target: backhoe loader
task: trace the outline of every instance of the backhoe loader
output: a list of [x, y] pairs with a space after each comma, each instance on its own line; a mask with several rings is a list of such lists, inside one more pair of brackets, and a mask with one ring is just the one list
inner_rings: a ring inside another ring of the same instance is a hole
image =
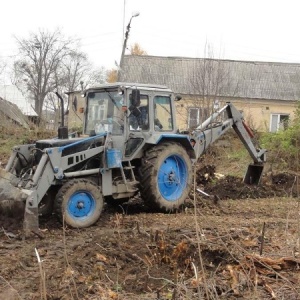
[[180, 133], [177, 129], [175, 114], [175, 101], [180, 101], [181, 97], [177, 96], [166, 86], [132, 83], [113, 83], [85, 90], [82, 95], [85, 100], [83, 130], [83, 135], [79, 137], [69, 137], [67, 127], [59, 128], [57, 138], [36, 141], [32, 144], [15, 146], [6, 167], [0, 171], [0, 206], [13, 206], [17, 203], [24, 205], [24, 225], [25, 235], [39, 228], [39, 216], [54, 213], [70, 227], [79, 228], [88, 227], [96, 223], [100, 216], [105, 201], [118, 202], [127, 201], [138, 193], [147, 205], [165, 212], [171, 212], [179, 209], [187, 199], [192, 183], [192, 166], [211, 144], [231, 128], [233, 128], [248, 151], [253, 161], [246, 171], [244, 182], [248, 184], [259, 184], [266, 156], [266, 149], [256, 149], [253, 143], [251, 132], [245, 123], [242, 115], [230, 102], [214, 113], [191, 132]]

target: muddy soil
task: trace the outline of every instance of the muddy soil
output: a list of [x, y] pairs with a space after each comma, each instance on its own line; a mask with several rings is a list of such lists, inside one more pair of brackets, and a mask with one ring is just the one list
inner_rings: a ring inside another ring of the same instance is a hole
[[106, 206], [100, 219], [94, 227], [80, 230], [63, 227], [54, 216], [40, 220], [40, 231], [28, 239], [22, 240], [22, 220], [8, 217], [0, 217], [0, 299], [172, 299], [299, 299], [300, 288], [299, 205], [297, 198], [293, 196], [293, 175], [284, 174], [273, 177], [263, 186], [249, 186], [244, 184], [241, 178], [230, 176], [216, 178], [214, 166], [210, 165], [198, 170], [197, 187], [213, 196], [208, 198], [196, 191], [192, 191], [185, 207], [174, 214], [163, 214], [149, 211], [137, 197], [122, 206]]
[[181, 211], [171, 214], [166, 214], [150, 211], [137, 197], [121, 206], [106, 205], [98, 223], [89, 228], [79, 230], [69, 228], [58, 222], [55, 215], [40, 220], [40, 231], [32, 234], [31, 238], [23, 239], [21, 217], [0, 216], [0, 300], [73, 299], [79, 300], [106, 299], [134, 300], [143, 299], [172, 300], [203, 299], [300, 299], [300, 231], [297, 175], [288, 173], [264, 174], [260, 185], [252, 186], [244, 184], [242, 176], [237, 175], [244, 166], [238, 161], [226, 161], [228, 153], [232, 153], [231, 142], [212, 151], [211, 156], [201, 160], [196, 172], [196, 183]]

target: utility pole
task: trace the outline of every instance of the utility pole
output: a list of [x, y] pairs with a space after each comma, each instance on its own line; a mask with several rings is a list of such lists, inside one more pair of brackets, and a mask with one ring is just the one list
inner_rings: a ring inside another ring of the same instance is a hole
[[122, 70], [124, 57], [126, 48], [127, 47], [127, 43], [129, 35], [131, 22], [133, 18], [139, 16], [139, 12], [135, 12], [137, 13], [134, 13], [130, 19], [130, 20], [126, 28], [125, 37], [124, 39], [122, 51], [119, 65], [118, 76], [118, 82], [120, 78], [120, 74]]

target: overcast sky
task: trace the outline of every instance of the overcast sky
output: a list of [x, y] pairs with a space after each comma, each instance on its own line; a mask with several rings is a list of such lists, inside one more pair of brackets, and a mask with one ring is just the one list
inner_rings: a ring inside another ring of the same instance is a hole
[[1, 39], [0, 48], [0, 56], [4, 59], [13, 58], [17, 50], [13, 36], [22, 37], [27, 37], [30, 32], [36, 32], [39, 28], [53, 30], [60, 27], [64, 34], [82, 40], [82, 50], [88, 54], [90, 59], [94, 64], [108, 68], [114, 67], [115, 60], [119, 63], [121, 54], [125, 27], [128, 23], [133, 12], [140, 12], [139, 16], [132, 19], [130, 35], [127, 46], [137, 43], [150, 55], [167, 56], [204, 57], [208, 44], [213, 52], [213, 57], [225, 59], [265, 61], [292, 62], [300, 63], [300, 37], [299, 33], [300, 23], [300, 3], [296, 0], [188, 0], [89, 0], [82, 1], [74, 0], [53, 0], [49, 1], [37, 0], [1, 0], [0, 35]]

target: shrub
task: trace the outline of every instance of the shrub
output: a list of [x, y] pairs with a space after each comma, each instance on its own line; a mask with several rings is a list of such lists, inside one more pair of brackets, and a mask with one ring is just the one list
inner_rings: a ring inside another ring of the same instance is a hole
[[261, 143], [262, 147], [268, 149], [268, 162], [273, 166], [282, 169], [287, 169], [297, 171], [299, 168], [299, 158], [300, 136], [300, 105], [300, 103], [295, 111], [295, 116], [293, 120], [289, 122], [289, 126], [285, 129], [280, 130], [275, 133], [263, 133], [261, 137]]

